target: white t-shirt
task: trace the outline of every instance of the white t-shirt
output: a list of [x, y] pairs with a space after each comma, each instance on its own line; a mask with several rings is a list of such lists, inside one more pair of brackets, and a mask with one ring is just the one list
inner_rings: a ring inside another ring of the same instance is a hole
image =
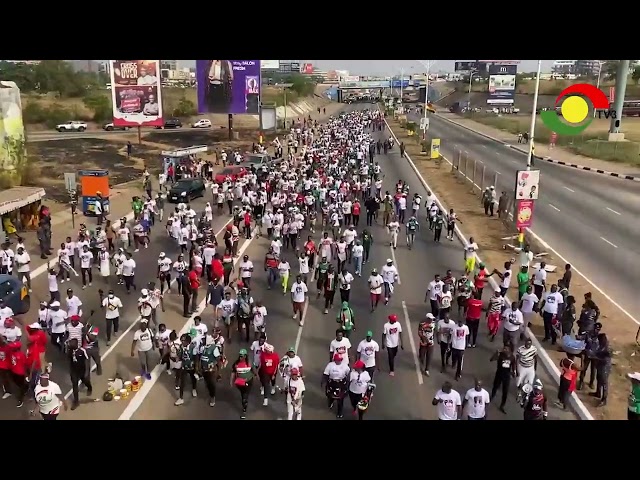
[[281, 261], [278, 265], [278, 269], [279, 273], [281, 276], [285, 276], [289, 275], [290, 268], [290, 264], [286, 261]]
[[520, 266], [524, 266], [529, 267], [530, 262], [533, 261], [534, 256], [533, 252], [529, 251], [530, 252], [525, 252], [524, 250], [520, 252], [519, 256], [520, 262]]
[[348, 351], [352, 346], [349, 339], [343, 336], [342, 340], [338, 341], [335, 339], [332, 340], [330, 344], [330, 353], [334, 354], [338, 354], [343, 358], [343, 363], [349, 363]]
[[521, 297], [522, 305], [521, 311], [524, 313], [532, 313], [534, 305], [535, 305], [539, 302], [539, 298], [533, 293], [529, 294], [530, 293], [526, 293]]
[[469, 334], [469, 329], [467, 325], [460, 326], [456, 324], [452, 331], [452, 337], [451, 348], [458, 350], [464, 350], [466, 347], [466, 341]]
[[437, 300], [437, 297], [441, 295], [444, 284], [441, 280], [439, 281], [432, 280], [429, 284], [429, 299], [433, 301]]
[[286, 356], [281, 360], [282, 370], [282, 374], [286, 377], [290, 377], [290, 371], [294, 368], [301, 369], [303, 366], [301, 359], [296, 355], [293, 357]]
[[241, 278], [251, 278], [252, 274], [252, 271], [251, 271], [254, 267], [253, 263], [250, 260], [245, 262], [244, 261], [240, 263]]
[[288, 403], [292, 403], [292, 401], [296, 401], [300, 399], [305, 391], [305, 386], [304, 382], [301, 377], [298, 376], [297, 380], [289, 379], [285, 387], [287, 396], [286, 398]]
[[549, 313], [554, 315], [558, 313], [559, 304], [565, 303], [562, 296], [559, 292], [548, 292], [544, 297], [545, 304], [544, 302], [543, 312]]
[[15, 261], [18, 265], [17, 272], [20, 273], [25, 273], [30, 271], [30, 267], [29, 262], [31, 261], [30, 257], [28, 253], [24, 252], [24, 253], [16, 255], [15, 256]]
[[364, 247], [361, 245], [354, 245], [352, 248], [352, 256], [355, 257], [363, 257], [364, 251]]
[[345, 378], [348, 374], [350, 369], [349, 365], [343, 361], [339, 365], [334, 362], [330, 362], [326, 367], [323, 373], [328, 376], [330, 380], [341, 380]]
[[136, 344], [138, 351], [145, 352], [150, 351], [153, 347], [153, 333], [148, 327], [145, 331], [137, 330], [134, 335], [134, 339], [137, 343]]
[[357, 351], [360, 355], [360, 359], [365, 363], [365, 367], [368, 368], [374, 367], [376, 364], [376, 353], [380, 351], [379, 345], [376, 341], [372, 340], [368, 342], [365, 338], [358, 344]]
[[368, 280], [370, 289], [371, 294], [382, 294], [382, 286], [384, 282], [382, 276], [378, 274], [376, 275], [371, 275]]
[[353, 275], [349, 272], [347, 272], [346, 275], [339, 274], [338, 278], [339, 284], [339, 288], [342, 290], [350, 290], [351, 288], [351, 283], [352, 283], [354, 279]]
[[445, 308], [450, 308], [452, 303], [453, 297], [451, 291], [447, 291], [440, 294], [440, 307], [444, 309]]
[[303, 303], [305, 300], [305, 295], [309, 290], [304, 282], [299, 283], [295, 282], [291, 288], [292, 298], [293, 302], [299, 303]]
[[354, 370], [352, 370], [350, 374], [349, 391], [356, 394], [362, 394], [366, 393], [367, 387], [371, 379], [371, 378], [368, 372], [364, 371], [360, 373]]
[[70, 316], [79, 315], [82, 305], [82, 301], [76, 296], [74, 295], [70, 298], [66, 298], [67, 313], [69, 317]]
[[221, 309], [223, 317], [227, 318], [234, 314], [236, 308], [237, 302], [235, 299], [223, 299], [218, 306]]
[[88, 269], [86, 268], [91, 268], [91, 263], [93, 259], [93, 253], [89, 251], [83, 252], [85, 251], [81, 252], [79, 256], [80, 258], [81, 268]]
[[121, 301], [118, 297], [109, 298], [109, 296], [103, 299], [102, 305], [105, 309], [105, 319], [114, 319], [119, 317], [119, 309], [124, 307]]
[[43, 414], [56, 414], [60, 413], [61, 402], [57, 396], [63, 394], [59, 385], [49, 380], [47, 387], [44, 387], [38, 382], [35, 387], [34, 392], [35, 399], [39, 409], [39, 412]]
[[486, 417], [486, 406], [490, 401], [489, 393], [483, 388], [479, 391], [477, 391], [473, 388], [467, 391], [465, 395], [465, 399], [467, 402], [467, 415], [471, 418], [477, 419]]
[[398, 271], [394, 265], [388, 266], [389, 265], [384, 265], [381, 269], [381, 273], [384, 282], [392, 284], [394, 283], [397, 275], [398, 275]]
[[[49, 318], [51, 321], [51, 332], [57, 334], [61, 334], [66, 332], [66, 328], [65, 321], [68, 318], [67, 313], [63, 310], [53, 311], [55, 310], [50, 310], [49, 314]], [[56, 323], [61, 324], [56, 326]]]
[[402, 330], [403, 332], [401, 323], [397, 321], [393, 323], [389, 322], [385, 323], [383, 329], [383, 333], [385, 337], [385, 346], [388, 348], [394, 348], [398, 347], [399, 343], [399, 337]]
[[134, 276], [134, 272], [136, 267], [136, 262], [132, 259], [131, 258], [123, 261], [122, 266], [122, 275], [125, 276]]
[[437, 404], [437, 408], [438, 418], [441, 420], [458, 420], [458, 408], [462, 403], [461, 398], [458, 392], [452, 389], [448, 394], [440, 390], [437, 392], [435, 398], [442, 401]]
[[539, 286], [544, 286], [543, 282], [545, 282], [547, 278], [547, 271], [542, 268], [540, 268], [534, 273], [533, 278], [533, 284]]
[[512, 273], [512, 269], [508, 269], [503, 272], [503, 277], [504, 277], [501, 281], [501, 287], [504, 288], [509, 288], [511, 283]]
[[516, 332], [520, 329], [524, 322], [523, 315], [520, 310], [512, 310], [511, 308], [507, 308], [503, 313], [504, 320], [504, 329], [509, 332]]

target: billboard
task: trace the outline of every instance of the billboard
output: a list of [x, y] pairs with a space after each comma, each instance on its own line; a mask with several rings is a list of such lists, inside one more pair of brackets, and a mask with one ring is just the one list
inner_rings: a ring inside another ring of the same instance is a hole
[[8, 173], [13, 174], [19, 165], [24, 159], [26, 154], [25, 147], [25, 135], [23, 121], [20, 91], [15, 82], [7, 81], [0, 81], [0, 173]]
[[489, 80], [487, 104], [494, 105], [498, 105], [513, 104], [516, 86], [516, 81], [517, 65], [491, 65], [489, 68]]
[[455, 71], [467, 71], [472, 70], [476, 68], [476, 62], [472, 61], [456, 61], [455, 64]]
[[303, 74], [313, 74], [314, 70], [314, 68], [313, 64], [309, 63], [304, 63], [302, 67], [301, 72]]
[[160, 60], [110, 60], [110, 69], [113, 116], [113, 122], [115, 126], [129, 127], [150, 126], [164, 126], [163, 118], [160, 79]]
[[266, 70], [278, 70], [280, 67], [280, 61], [278, 60], [260, 60], [261, 65], [261, 69]]
[[260, 75], [260, 60], [196, 60], [196, 68], [198, 107], [199, 113], [240, 114], [252, 114], [256, 115], [259, 113], [261, 80]]

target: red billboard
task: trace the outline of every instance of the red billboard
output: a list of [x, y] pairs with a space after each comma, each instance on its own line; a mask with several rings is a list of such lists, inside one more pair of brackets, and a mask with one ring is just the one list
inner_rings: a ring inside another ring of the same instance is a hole
[[313, 74], [314, 70], [314, 68], [313, 64], [309, 63], [304, 63], [301, 69], [301, 73], [304, 74]]
[[111, 60], [110, 64], [112, 101], [114, 126], [125, 127], [154, 126], [164, 126], [163, 118], [160, 79], [159, 73], [160, 71], [159, 60]]

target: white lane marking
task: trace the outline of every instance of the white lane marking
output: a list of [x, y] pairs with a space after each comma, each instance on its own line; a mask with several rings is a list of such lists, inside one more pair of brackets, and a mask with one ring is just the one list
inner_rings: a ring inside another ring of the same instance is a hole
[[559, 212], [560, 212], [560, 209], [553, 205], [554, 204], [549, 204], [549, 206]]
[[[124, 411], [117, 420], [130, 420], [135, 413], [141, 406], [145, 399], [150, 393], [152, 388], [162, 376], [162, 372], [165, 368], [163, 364], [158, 364], [151, 373], [152, 379], [145, 381], [140, 389], [131, 400]], [[196, 310], [185, 323], [178, 334], [178, 338], [188, 331], [193, 321], [194, 317], [199, 315], [205, 310], [207, 303], [206, 298], [201, 301]], [[246, 240], [238, 250], [238, 256], [234, 261], [234, 269], [236, 264], [242, 257], [244, 252], [256, 237], [255, 236], [250, 239]], [[225, 226], [221, 231], [224, 230]], [[220, 232], [218, 232], [217, 237]]]
[[488, 149], [489, 147], [486, 145], [484, 144], [480, 145], [484, 148]]
[[478, 160], [479, 163], [483, 164], [485, 163], [481, 160]]
[[608, 207], [606, 207], [606, 209], [615, 214], [620, 216], [622, 214]]
[[495, 172], [497, 175], [501, 175], [501, 172], [497, 171]]
[[414, 362], [419, 385], [423, 385], [423, 377], [420, 366], [420, 362], [418, 357], [418, 353], [413, 335], [413, 330], [412, 330], [407, 307], [405, 301], [402, 301], [402, 305], [407, 331], [408, 336]]
[[612, 246], [612, 247], [617, 248], [618, 248], [617, 245], [614, 244], [605, 238], [601, 236], [600, 239]]
[[[396, 268], [396, 271], [398, 268], [398, 264], [396, 260], [394, 249], [393, 247], [390, 247], [391, 253], [391, 257], [393, 261], [393, 263]], [[398, 273], [397, 284], [400, 285], [401, 285], [401, 281], [399, 271]]]
[[302, 315], [302, 325], [299, 325], [294, 346], [296, 354], [298, 354], [299, 348], [301, 342], [302, 334], [308, 310], [309, 302], [308, 296], [307, 298], [304, 307]]
[[576, 192], [572, 189], [568, 187], [564, 186], [562, 187], [564, 188], [572, 193], [574, 193]]

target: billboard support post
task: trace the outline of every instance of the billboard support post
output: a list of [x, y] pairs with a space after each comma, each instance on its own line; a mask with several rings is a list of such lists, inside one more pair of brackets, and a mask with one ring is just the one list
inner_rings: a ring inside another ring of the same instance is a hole
[[535, 89], [534, 92], [534, 96], [531, 119], [529, 138], [529, 144], [527, 160], [527, 170], [530, 170], [532, 162], [534, 139], [536, 120], [536, 112], [537, 108], [539, 91], [541, 70], [541, 60], [538, 60]]
[[160, 80], [160, 60], [110, 60], [111, 95], [112, 103], [113, 122], [114, 126], [136, 128], [152, 126], [159, 127], [164, 126], [163, 113], [163, 105], [162, 90]]
[[137, 128], [138, 140], [138, 144], [141, 145], [142, 143], [141, 128], [139, 125]]
[[283, 89], [283, 93], [284, 113], [284, 130], [287, 130], [287, 90], [285, 86]]
[[229, 140], [233, 140], [233, 114], [229, 113], [228, 116], [228, 126], [229, 136]]

